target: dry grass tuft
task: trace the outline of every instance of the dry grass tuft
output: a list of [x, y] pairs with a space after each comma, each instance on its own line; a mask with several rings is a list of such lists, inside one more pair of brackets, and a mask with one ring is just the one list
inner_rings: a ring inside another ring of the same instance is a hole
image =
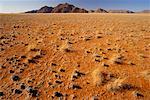
[[107, 82], [112, 80], [113, 78], [114, 80], [114, 76], [111, 74], [107, 72], [104, 72], [102, 69], [98, 68], [96, 69], [92, 72], [93, 84], [96, 86], [105, 85]]
[[141, 73], [141, 74], [145, 79], [150, 81], [150, 70], [146, 70], [142, 72]]
[[115, 92], [119, 91], [128, 90], [132, 89], [134, 87], [130, 84], [124, 83], [125, 79], [126, 78], [123, 79], [119, 78], [117, 79], [113, 82], [107, 86], [107, 89], [110, 91]]

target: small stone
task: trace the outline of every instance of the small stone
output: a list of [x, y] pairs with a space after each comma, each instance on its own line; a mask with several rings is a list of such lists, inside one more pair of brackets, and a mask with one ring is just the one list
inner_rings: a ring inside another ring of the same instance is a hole
[[28, 58], [25, 56], [21, 56], [21, 58]]
[[20, 69], [20, 73], [22, 73], [24, 70], [25, 69]]
[[60, 69], [60, 72], [65, 72], [65, 70], [64, 69]]
[[96, 62], [100, 62], [101, 60], [96, 58], [95, 60]]
[[62, 81], [56, 80], [55, 83], [60, 84], [62, 83]]
[[84, 40], [87, 41], [91, 40], [91, 37], [90, 36], [86, 36], [85, 35]]
[[24, 84], [23, 83], [20, 87], [22, 88], [20, 89], [25, 89], [26, 88]]
[[36, 63], [36, 60], [34, 59], [28, 59], [28, 63]]
[[27, 90], [30, 94], [31, 92], [32, 97], [35, 97], [39, 96], [38, 90], [31, 88], [33, 87], [28, 87]]
[[4, 94], [3, 92], [0, 92], [0, 97], [5, 95]]
[[105, 67], [109, 67], [109, 65], [105, 63], [101, 64]]
[[95, 37], [98, 39], [102, 38], [102, 36], [98, 35]]
[[73, 74], [72, 79], [72, 80], [77, 79], [82, 76], [86, 74], [80, 72], [76, 70]]
[[62, 97], [63, 95], [63, 94], [59, 92], [55, 92], [54, 95], [57, 97]]
[[17, 89], [15, 90], [15, 94], [21, 94], [23, 92], [21, 90]]
[[3, 69], [6, 68], [6, 66], [0, 65], [2, 69], [3, 67]]
[[134, 91], [133, 94], [134, 96], [139, 97], [143, 97], [145, 96], [138, 91]]
[[10, 70], [10, 73], [14, 73], [14, 71], [12, 70]]
[[102, 57], [98, 54], [93, 55], [98, 58]]
[[114, 59], [114, 63], [119, 64], [123, 64], [123, 56], [119, 56]]
[[82, 89], [79, 85], [75, 84], [73, 84], [73, 86], [72, 84], [70, 88], [72, 89], [76, 89], [74, 90], [78, 89]]
[[51, 66], [57, 66], [57, 64], [55, 63], [51, 63]]
[[98, 100], [100, 99], [96, 96], [94, 96], [93, 95], [92, 100]]
[[19, 81], [20, 80], [19, 76], [15, 75], [13, 77], [12, 75], [12, 80], [15, 81]]

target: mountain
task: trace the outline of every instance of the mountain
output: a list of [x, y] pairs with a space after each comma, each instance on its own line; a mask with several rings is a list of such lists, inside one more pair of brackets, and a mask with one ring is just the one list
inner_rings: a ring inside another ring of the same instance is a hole
[[88, 13], [88, 11], [82, 8], [83, 9], [76, 7], [74, 7], [71, 12], [74, 13]]
[[25, 12], [26, 13], [37, 13], [38, 10], [33, 10]]
[[26, 13], [150, 13], [150, 10], [144, 10], [140, 12], [135, 12], [128, 10], [107, 10], [100, 8], [99, 8], [96, 10], [89, 10], [89, 11], [83, 8], [80, 8], [68, 3], [64, 3], [62, 4], [58, 4], [57, 6], [53, 7], [51, 7], [45, 6], [37, 10], [33, 10], [25, 12]]
[[150, 10], [144, 10], [139, 12], [137, 13], [150, 13]]
[[98, 10], [90, 10], [89, 13], [108, 13], [108, 11], [101, 8], [96, 9]]
[[66, 3], [64, 4], [60, 4], [55, 7], [54, 8], [52, 12], [53, 13], [67, 13], [72, 11], [72, 9], [76, 6]]
[[88, 11], [82, 8], [74, 7], [76, 6], [66, 3], [62, 4], [60, 4], [55, 7], [51, 7], [45, 6], [41, 8], [38, 10], [27, 11], [26, 13], [88, 13]]
[[108, 10], [109, 13], [135, 13], [133, 11], [127, 10]]
[[37, 9], [37, 13], [51, 13], [54, 8], [52, 7], [45, 6], [43, 7], [38, 10]]

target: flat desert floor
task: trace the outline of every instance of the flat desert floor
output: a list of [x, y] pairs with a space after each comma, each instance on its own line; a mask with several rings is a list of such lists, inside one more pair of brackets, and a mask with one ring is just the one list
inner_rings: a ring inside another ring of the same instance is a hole
[[0, 99], [9, 100], [60, 100], [139, 100], [150, 100], [150, 15], [146, 14], [1, 14], [0, 17]]

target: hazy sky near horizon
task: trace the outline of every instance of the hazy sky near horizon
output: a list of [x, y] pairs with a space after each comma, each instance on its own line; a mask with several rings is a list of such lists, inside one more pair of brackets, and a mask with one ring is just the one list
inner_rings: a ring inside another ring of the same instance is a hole
[[31, 10], [39, 9], [41, 7], [46, 5], [49, 6], [55, 6], [60, 3], [66, 3], [64, 2], [70, 3], [76, 6], [87, 9], [91, 9], [102, 8], [109, 10], [110, 9], [126, 9], [130, 10], [137, 11], [148, 9], [150, 9], [150, 0], [0, 0], [0, 13], [10, 13], [23, 12]]

